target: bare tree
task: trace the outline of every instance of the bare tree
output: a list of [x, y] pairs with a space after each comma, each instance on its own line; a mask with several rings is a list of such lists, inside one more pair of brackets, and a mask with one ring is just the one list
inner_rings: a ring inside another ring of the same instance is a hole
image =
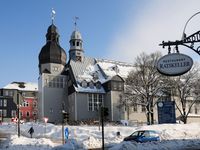
[[[177, 98], [175, 99], [176, 103], [176, 106], [179, 111], [181, 115], [181, 119], [184, 123], [185, 124], [187, 123], [187, 119], [191, 109], [194, 104], [199, 100], [200, 96], [200, 77], [199, 75], [200, 67], [198, 63], [194, 64], [191, 70], [187, 73], [183, 75], [177, 77], [173, 77], [171, 80], [173, 81], [171, 83], [172, 95]], [[191, 103], [188, 102], [191, 101]]]
[[164, 81], [166, 77], [162, 75], [157, 71], [156, 66], [158, 60], [161, 56], [161, 53], [157, 52], [148, 55], [144, 53], [143, 53], [136, 58], [135, 63], [135, 69], [131, 72], [129, 74], [126, 80], [125, 81], [126, 86], [125, 87], [125, 91], [123, 96], [122, 97], [123, 104], [127, 106], [133, 106], [133, 104], [143, 105], [147, 108], [146, 109], [147, 124], [153, 124], [154, 122], [154, 114], [153, 109], [155, 102], [155, 97], [159, 96], [163, 88], [167, 86]]

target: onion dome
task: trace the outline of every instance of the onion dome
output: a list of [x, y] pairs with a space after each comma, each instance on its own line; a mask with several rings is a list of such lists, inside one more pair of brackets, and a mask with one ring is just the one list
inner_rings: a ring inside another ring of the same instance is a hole
[[66, 63], [66, 58], [67, 58], [65, 50], [60, 46], [59, 41], [59, 35], [57, 29], [57, 27], [53, 24], [48, 27], [48, 28], [46, 36], [46, 43], [42, 48], [39, 55], [39, 67], [41, 64], [50, 63], [55, 63], [65, 65]]

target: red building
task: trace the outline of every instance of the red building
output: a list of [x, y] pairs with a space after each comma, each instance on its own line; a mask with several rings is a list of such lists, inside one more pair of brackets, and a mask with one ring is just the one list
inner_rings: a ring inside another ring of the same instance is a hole
[[34, 97], [24, 97], [23, 101], [20, 107], [21, 120], [28, 121], [33, 121], [37, 120], [37, 115], [38, 117], [37, 112], [38, 114], [37, 105], [37, 99]]

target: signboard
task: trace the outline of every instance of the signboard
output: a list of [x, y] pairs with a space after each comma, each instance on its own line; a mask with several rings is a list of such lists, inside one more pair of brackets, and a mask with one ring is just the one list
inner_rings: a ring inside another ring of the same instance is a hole
[[170, 76], [176, 76], [181, 75], [189, 71], [191, 68], [193, 64], [193, 62], [192, 58], [184, 54], [178, 53], [172, 53], [167, 55], [166, 55], [162, 57], [158, 60], [157, 66], [157, 70], [162, 74]]
[[68, 128], [65, 128], [64, 134], [65, 136], [65, 142], [67, 142], [69, 134]]
[[173, 101], [162, 101], [164, 102], [159, 102], [157, 103], [158, 117], [158, 122], [159, 124], [166, 123], [176, 123], [175, 107], [175, 102]]

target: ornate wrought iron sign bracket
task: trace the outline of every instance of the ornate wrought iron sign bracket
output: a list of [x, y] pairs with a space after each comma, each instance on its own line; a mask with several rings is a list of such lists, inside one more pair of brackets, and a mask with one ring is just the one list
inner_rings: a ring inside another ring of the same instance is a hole
[[195, 48], [195, 43], [200, 42], [200, 31], [197, 31], [197, 32], [187, 37], [186, 38], [186, 34], [183, 34], [182, 40], [172, 41], [164, 42], [163, 40], [162, 44], [160, 44], [158, 45], [164, 47], [162, 48], [168, 47], [168, 53], [171, 53], [171, 47], [174, 46], [177, 52], [179, 52], [178, 47], [180, 45], [184, 46], [191, 49], [196, 52], [196, 53], [200, 55], [200, 46], [196, 46]]

